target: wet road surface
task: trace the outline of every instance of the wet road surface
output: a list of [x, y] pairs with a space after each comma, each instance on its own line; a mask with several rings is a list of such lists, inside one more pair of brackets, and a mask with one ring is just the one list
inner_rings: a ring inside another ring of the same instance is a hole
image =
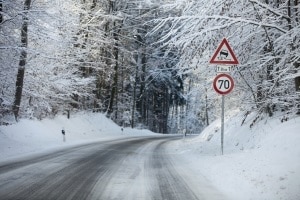
[[108, 200], [122, 200], [126, 199], [131, 200], [189, 200], [200, 199], [202, 200], [225, 199], [216, 189], [211, 187], [204, 179], [200, 180], [202, 176], [196, 176], [186, 169], [183, 163], [176, 159], [176, 155], [167, 153], [166, 146], [173, 141], [182, 138], [171, 136], [141, 137], [114, 140], [84, 145], [55, 152], [50, 154], [15, 162], [0, 164], [0, 199], [7, 200]]

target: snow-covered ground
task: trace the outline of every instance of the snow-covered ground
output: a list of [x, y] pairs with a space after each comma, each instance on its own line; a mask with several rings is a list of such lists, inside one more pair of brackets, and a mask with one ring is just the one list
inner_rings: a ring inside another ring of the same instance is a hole
[[[90, 113], [82, 112], [71, 116], [69, 120], [65, 115], [60, 115], [53, 119], [35, 120], [29, 120], [25, 119], [13, 125], [7, 126], [0, 126], [0, 161], [12, 160], [21, 157], [42, 152], [47, 152], [69, 147], [71, 146], [98, 141], [109, 140], [115, 138], [136, 136], [154, 134], [147, 130], [140, 130], [128, 128], [122, 129], [112, 121], [106, 118], [105, 115], [97, 113]], [[65, 139], [62, 134], [62, 130], [65, 130]]]
[[262, 120], [250, 129], [250, 125], [255, 118], [255, 114], [248, 116], [245, 125], [241, 126], [243, 116], [228, 117], [225, 123], [224, 146], [224, 155], [221, 155], [221, 145], [220, 120], [217, 120], [204, 130], [201, 135], [194, 139], [187, 138], [178, 142], [173, 148], [173, 152], [177, 152], [189, 167], [197, 173], [202, 174], [209, 180], [219, 189], [233, 200], [300, 200], [300, 117], [290, 119], [282, 124], [278, 117]]
[[[242, 115], [227, 116], [225, 127], [224, 155], [220, 155], [220, 120], [217, 120], [204, 130], [200, 136], [194, 137], [187, 137], [170, 144], [169, 151], [190, 169], [190, 173], [199, 173], [212, 183], [217, 188], [232, 200], [278, 200], [300, 200], [300, 117], [290, 119], [282, 124], [277, 116], [269, 120], [263, 119], [250, 129], [250, 125], [255, 117], [254, 113], [248, 117], [245, 124], [241, 127]], [[22, 120], [16, 124], [8, 126], [0, 126], [0, 163], [5, 161], [19, 158], [37, 153], [56, 150], [74, 145], [115, 138], [154, 134], [149, 131], [126, 128], [123, 130], [102, 114], [96, 113], [79, 113], [68, 119], [64, 116], [59, 116], [54, 119], [36, 120]], [[62, 128], [66, 133], [66, 141], [63, 141]]]

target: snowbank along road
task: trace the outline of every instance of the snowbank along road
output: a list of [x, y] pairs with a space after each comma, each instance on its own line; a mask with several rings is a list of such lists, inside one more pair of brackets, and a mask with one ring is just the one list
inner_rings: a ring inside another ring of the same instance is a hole
[[166, 151], [166, 146], [174, 140], [181, 138], [175, 136], [154, 136], [150, 137], [144, 137], [121, 139], [95, 143], [71, 148], [50, 154], [15, 162], [5, 163], [0, 164], [0, 199], [7, 200], [17, 199], [40, 200], [73, 200], [98, 199], [104, 200], [108, 199], [121, 200], [127, 199], [130, 200], [153, 200], [171, 200], [175, 199], [182, 200], [207, 199], [211, 200], [216, 199], [226, 199], [218, 190], [210, 186], [203, 176], [193, 173], [182, 161], [177, 159], [175, 154]]

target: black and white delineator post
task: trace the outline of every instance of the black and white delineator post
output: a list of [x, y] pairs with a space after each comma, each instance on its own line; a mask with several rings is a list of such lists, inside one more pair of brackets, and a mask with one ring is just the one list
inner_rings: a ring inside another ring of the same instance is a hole
[[66, 129], [62, 128], [62, 132], [61, 130], [63, 137], [63, 142], [66, 142], [65, 130]]

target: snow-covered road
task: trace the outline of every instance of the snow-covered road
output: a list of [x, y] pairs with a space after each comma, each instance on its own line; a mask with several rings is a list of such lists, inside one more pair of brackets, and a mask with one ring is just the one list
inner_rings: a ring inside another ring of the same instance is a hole
[[0, 199], [28, 199], [33, 200], [40, 199], [47, 200], [54, 199], [59, 200], [76, 199], [80, 200], [85, 199], [123, 199], [133, 200], [140, 199], [142, 200], [147, 199], [178, 199], [182, 200], [205, 199], [227, 199], [220, 194], [216, 188], [211, 187], [202, 175], [193, 173], [176, 155], [166, 150], [166, 145], [179, 138], [178, 136], [144, 136], [142, 137], [126, 138], [84, 145], [54, 152], [53, 153], [16, 162], [3, 164], [0, 167]]

